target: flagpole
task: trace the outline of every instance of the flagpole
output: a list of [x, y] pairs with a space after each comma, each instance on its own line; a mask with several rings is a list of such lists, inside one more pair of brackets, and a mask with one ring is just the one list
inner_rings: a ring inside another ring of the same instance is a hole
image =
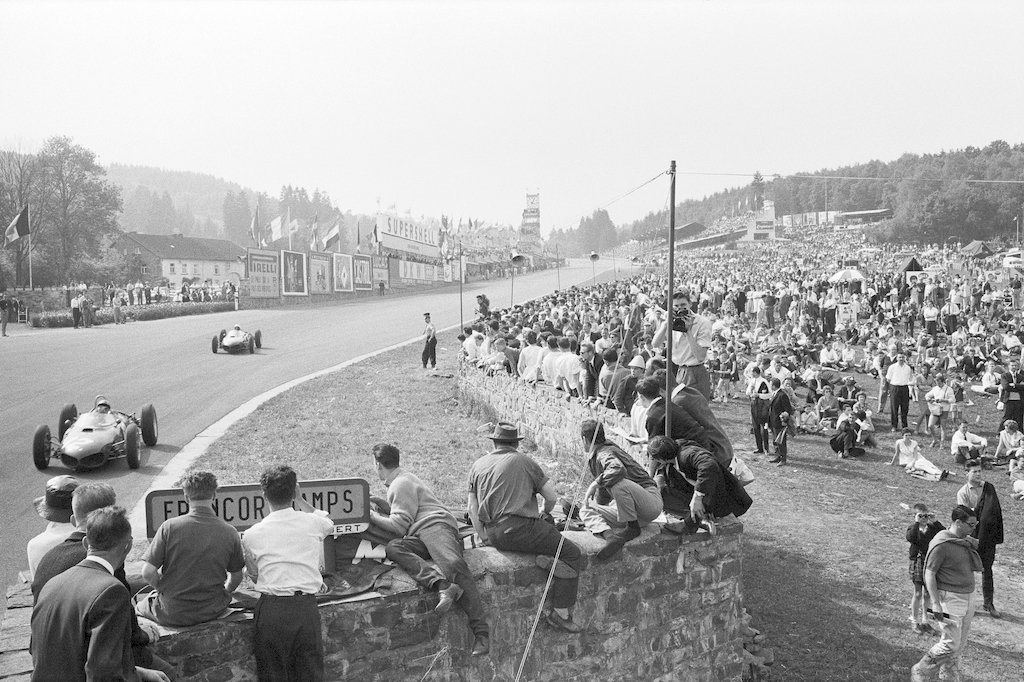
[[28, 237], [28, 253], [29, 275], [29, 285], [30, 291], [34, 289], [33, 282], [32, 259], [31, 231], [29, 232]]

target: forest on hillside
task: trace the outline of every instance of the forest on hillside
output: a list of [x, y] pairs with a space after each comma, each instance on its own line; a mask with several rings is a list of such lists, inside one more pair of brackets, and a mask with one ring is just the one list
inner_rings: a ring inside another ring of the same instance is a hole
[[[876, 161], [779, 177], [761, 178], [760, 173], [752, 173], [752, 183], [676, 204], [676, 225], [696, 221], [710, 227], [719, 219], [739, 216], [756, 209], [764, 199], [775, 201], [776, 216], [815, 211], [853, 211], [889, 208], [894, 217], [880, 228], [882, 239], [912, 243], [938, 243], [953, 235], [964, 241], [1010, 236], [1015, 232], [1015, 221], [1024, 209], [1024, 142], [1012, 146], [1005, 141], [995, 141], [982, 148], [974, 147], [928, 154], [905, 154], [890, 162]], [[647, 238], [667, 232], [668, 214], [666, 209], [619, 227], [616, 233], [617, 242]], [[578, 252], [593, 250], [593, 230], [583, 224], [562, 238], [576, 243]]]

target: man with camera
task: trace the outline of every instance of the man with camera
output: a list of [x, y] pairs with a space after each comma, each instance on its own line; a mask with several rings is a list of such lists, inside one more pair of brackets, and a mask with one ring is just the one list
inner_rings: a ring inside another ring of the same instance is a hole
[[[672, 297], [673, 315], [672, 333], [673, 351], [669, 369], [676, 372], [676, 381], [685, 385], [695, 387], [709, 402], [711, 399], [711, 385], [710, 376], [704, 364], [708, 350], [712, 345], [712, 324], [707, 318], [693, 312], [691, 292], [686, 286], [674, 292]], [[656, 348], [666, 341], [668, 330], [667, 320], [661, 324], [654, 337], [653, 344]]]

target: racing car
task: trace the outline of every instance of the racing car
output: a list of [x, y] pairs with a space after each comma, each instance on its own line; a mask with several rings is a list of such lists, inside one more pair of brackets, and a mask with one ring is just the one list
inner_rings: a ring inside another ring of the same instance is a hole
[[147, 446], [156, 446], [158, 437], [158, 423], [155, 409], [151, 403], [142, 407], [139, 418], [132, 414], [111, 410], [109, 401], [103, 396], [96, 396], [93, 410], [80, 415], [75, 404], [65, 404], [60, 413], [57, 430], [57, 438], [53, 438], [49, 425], [40, 425], [35, 432], [33, 442], [33, 460], [37, 469], [46, 470], [51, 459], [58, 459], [66, 466], [77, 471], [99, 468], [112, 459], [125, 458], [130, 469], [137, 469], [140, 465], [140, 449], [142, 442]]
[[242, 331], [239, 325], [235, 325], [230, 331], [222, 330], [212, 338], [212, 351], [215, 355], [220, 349], [230, 353], [255, 353], [256, 348], [262, 348], [262, 334], [258, 329], [253, 333]]

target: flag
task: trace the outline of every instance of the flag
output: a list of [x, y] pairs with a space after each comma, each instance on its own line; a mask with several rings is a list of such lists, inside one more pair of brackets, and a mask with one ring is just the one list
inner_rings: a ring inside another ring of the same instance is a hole
[[278, 216], [270, 222], [269, 226], [270, 232], [270, 241], [272, 242], [282, 238], [284, 231], [283, 216]]
[[256, 205], [250, 227], [250, 232], [253, 242], [258, 246], [262, 246], [261, 239], [262, 235], [261, 235], [258, 204]]
[[22, 237], [29, 235], [29, 221], [30, 217], [27, 203], [12, 221], [8, 227], [5, 233], [4, 247]]
[[322, 245], [319, 238], [318, 231], [318, 214], [315, 214], [311, 223], [311, 234], [310, 251], [322, 251]]
[[340, 217], [325, 235], [325, 250], [329, 251], [334, 250], [340, 251], [340, 225], [341, 221]]
[[361, 253], [361, 235], [360, 226], [357, 221], [357, 232], [356, 249], [356, 253]]

